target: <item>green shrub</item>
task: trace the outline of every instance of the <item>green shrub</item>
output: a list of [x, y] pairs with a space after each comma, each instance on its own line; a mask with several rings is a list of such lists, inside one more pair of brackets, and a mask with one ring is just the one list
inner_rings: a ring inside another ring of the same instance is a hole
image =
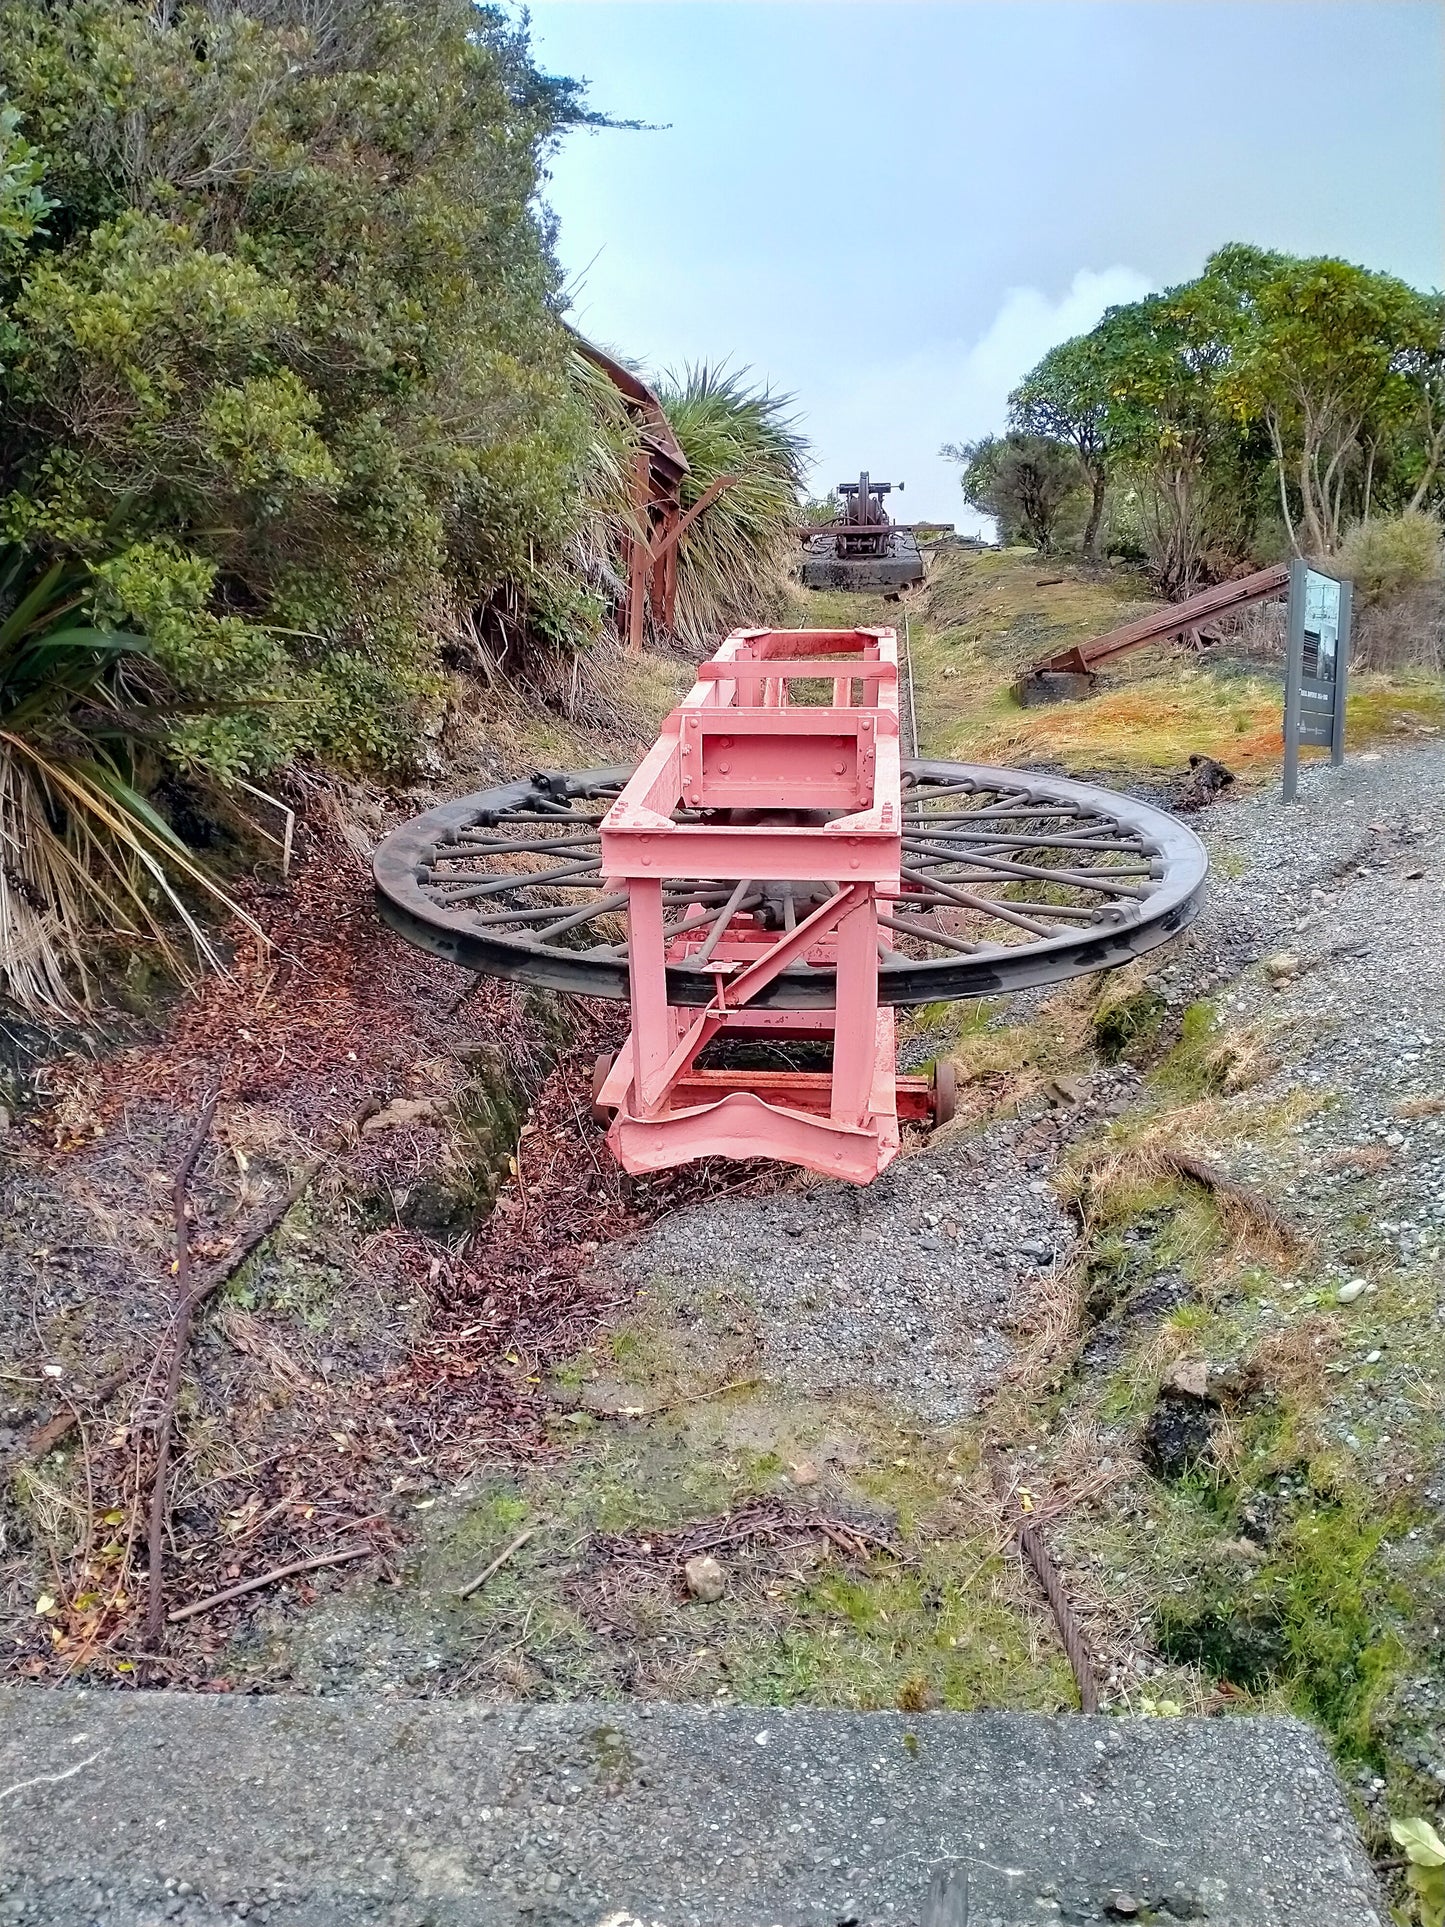
[[587, 117], [575, 88], [535, 69], [523, 29], [470, 0], [341, 0], [320, 11], [301, 0], [153, 9], [118, 0], [0, 1], [0, 405], [7, 427], [0, 467], [0, 533], [36, 557], [94, 569], [101, 615], [146, 634], [188, 716], [170, 731], [171, 754], [222, 779], [308, 753], [340, 767], [403, 761], [434, 689], [438, 644], [458, 616], [505, 610], [503, 653], [528, 646], [532, 605], [544, 606], [547, 643], [584, 641], [600, 612], [569, 567], [596, 442], [596, 419], [576, 390], [548, 224], [535, 199], [558, 131]]
[[1442, 574], [1442, 528], [1435, 516], [1416, 510], [1407, 510], [1397, 515], [1373, 519], [1355, 526], [1347, 536], [1336, 558], [1342, 574], [1352, 580], [1360, 597], [1367, 602], [1384, 601], [1414, 587], [1436, 580]]
[[658, 395], [690, 466], [683, 488], [684, 507], [695, 501], [722, 475], [734, 479], [682, 536], [678, 551], [677, 622], [679, 633], [695, 647], [710, 649], [733, 626], [765, 620], [779, 604], [787, 562], [793, 552], [806, 445], [788, 415], [792, 398], [747, 385], [746, 374], [701, 365], [667, 377]]

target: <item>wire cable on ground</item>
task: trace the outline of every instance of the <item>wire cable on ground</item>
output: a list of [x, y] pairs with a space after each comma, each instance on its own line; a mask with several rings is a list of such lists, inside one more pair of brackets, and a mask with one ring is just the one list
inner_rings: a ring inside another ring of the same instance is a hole
[[1079, 1690], [1081, 1711], [1094, 1714], [1099, 1708], [1097, 1673], [1087, 1639], [1074, 1613], [1060, 1575], [1037, 1525], [1028, 1518], [1015, 1498], [1014, 1486], [995, 1448], [988, 1449], [987, 1460], [1008, 1521], [1017, 1536], [1021, 1550], [1046, 1597], [1057, 1626]]

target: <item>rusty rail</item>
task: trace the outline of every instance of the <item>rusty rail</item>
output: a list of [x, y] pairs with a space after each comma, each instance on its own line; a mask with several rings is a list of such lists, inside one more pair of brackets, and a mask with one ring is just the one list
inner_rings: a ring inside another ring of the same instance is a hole
[[1289, 566], [1281, 564], [1221, 584], [1033, 664], [1027, 674], [1060, 673], [1087, 674], [1105, 662], [1135, 648], [1180, 636], [1207, 620], [1274, 596], [1288, 587]]

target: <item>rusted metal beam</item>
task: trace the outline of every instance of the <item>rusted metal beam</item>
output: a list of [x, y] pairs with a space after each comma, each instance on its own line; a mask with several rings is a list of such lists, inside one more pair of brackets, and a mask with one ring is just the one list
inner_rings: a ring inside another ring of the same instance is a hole
[[1276, 565], [1245, 577], [1220, 584], [1182, 602], [1174, 604], [1033, 664], [1026, 676], [1050, 673], [1084, 674], [1130, 650], [1182, 635], [1208, 619], [1275, 596], [1288, 586], [1288, 565]]

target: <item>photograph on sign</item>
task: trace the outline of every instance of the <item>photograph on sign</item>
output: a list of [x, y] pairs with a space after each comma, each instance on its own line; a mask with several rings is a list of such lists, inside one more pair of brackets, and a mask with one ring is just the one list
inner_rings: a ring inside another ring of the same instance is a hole
[[1333, 683], [1339, 624], [1340, 584], [1338, 580], [1309, 569], [1306, 574], [1302, 674], [1306, 678]]

